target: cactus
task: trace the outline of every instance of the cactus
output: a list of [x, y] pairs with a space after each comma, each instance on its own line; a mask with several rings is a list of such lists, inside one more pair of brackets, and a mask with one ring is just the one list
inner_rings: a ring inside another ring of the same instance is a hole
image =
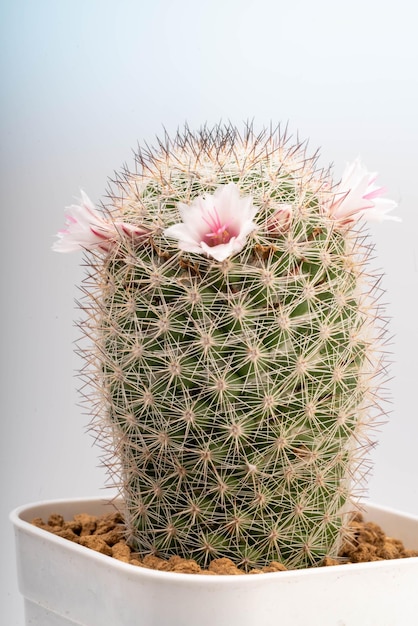
[[[382, 191], [371, 186], [372, 178], [364, 173], [356, 189], [344, 189], [332, 182], [331, 171], [317, 169], [317, 155], [308, 156], [306, 145], [293, 141], [280, 127], [256, 133], [251, 125], [242, 132], [230, 125], [219, 125], [193, 133], [187, 128], [171, 139], [166, 135], [156, 148], [137, 152], [135, 172], [124, 170], [113, 182], [107, 210], [100, 217], [84, 194], [89, 244], [79, 236], [79, 245], [88, 249], [81, 329], [89, 344], [80, 348], [87, 362], [82, 375], [88, 385], [85, 392], [99, 440], [109, 455], [106, 460], [113, 483], [120, 487], [129, 542], [139, 554], [179, 555], [205, 566], [214, 558], [226, 556], [245, 569], [264, 566], [275, 559], [294, 569], [321, 564], [326, 556], [335, 557], [349, 534], [349, 522], [368, 470], [372, 428], [383, 412], [381, 386], [385, 376], [385, 323], [379, 303], [380, 279], [369, 267], [371, 244], [360, 220], [376, 209]], [[80, 235], [84, 220], [73, 216], [60, 244], [78, 227]], [[201, 235], [203, 222], [209, 232]], [[354, 196], [360, 190], [361, 205]]]

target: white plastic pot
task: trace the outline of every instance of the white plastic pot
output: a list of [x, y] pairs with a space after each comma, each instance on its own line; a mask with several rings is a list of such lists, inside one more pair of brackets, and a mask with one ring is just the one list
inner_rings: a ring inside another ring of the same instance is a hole
[[[278, 626], [418, 626], [418, 557], [258, 575], [234, 576], [202, 576], [154, 571], [121, 562], [41, 530], [28, 522], [36, 517], [48, 518], [51, 513], [59, 513], [69, 520], [75, 514], [82, 512], [99, 515], [113, 510], [102, 499], [54, 500], [25, 506], [12, 511], [11, 519], [15, 527], [19, 586], [25, 600], [26, 625], [35, 626], [66, 626], [73, 624], [88, 626]], [[407, 548], [418, 549], [418, 518], [381, 507], [367, 505], [366, 517], [381, 525], [387, 534], [402, 540]]]

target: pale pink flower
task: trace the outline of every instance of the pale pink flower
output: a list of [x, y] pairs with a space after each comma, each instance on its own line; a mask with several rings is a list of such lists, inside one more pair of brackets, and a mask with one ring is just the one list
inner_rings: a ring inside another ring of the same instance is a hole
[[386, 193], [386, 189], [375, 184], [377, 174], [368, 172], [358, 157], [353, 163], [347, 165], [343, 173], [342, 179], [335, 191], [335, 196], [329, 208], [330, 215], [341, 224], [350, 224], [360, 219], [364, 219], [368, 221], [378, 221], [389, 220], [400, 221], [400, 217], [388, 215], [397, 205], [394, 201], [381, 197]]
[[285, 233], [289, 228], [292, 217], [293, 210], [291, 205], [287, 204], [280, 204], [273, 213], [267, 220], [267, 229], [271, 234], [275, 234], [279, 235]]
[[254, 207], [251, 196], [240, 197], [239, 188], [233, 183], [218, 186], [213, 195], [207, 194], [195, 198], [189, 206], [180, 202], [178, 206], [182, 221], [165, 229], [164, 233], [167, 237], [177, 239], [179, 248], [184, 251], [202, 253], [212, 257], [218, 261], [222, 261], [232, 255], [242, 250], [250, 233], [256, 228], [256, 224], [252, 221], [258, 209]]
[[81, 191], [81, 204], [67, 207], [66, 220], [66, 228], [58, 232], [58, 241], [55, 242], [52, 249], [59, 252], [71, 252], [79, 249], [110, 251], [114, 244], [124, 236], [135, 238], [141, 238], [148, 234], [147, 230], [125, 222], [108, 220], [104, 219], [96, 209], [94, 205], [85, 192]]

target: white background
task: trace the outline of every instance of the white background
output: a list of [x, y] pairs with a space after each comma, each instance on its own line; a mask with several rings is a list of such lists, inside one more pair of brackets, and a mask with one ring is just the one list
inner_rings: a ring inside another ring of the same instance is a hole
[[370, 170], [380, 171], [380, 180], [400, 204], [401, 225], [386, 223], [372, 228], [377, 248], [375, 265], [383, 268], [393, 335], [393, 412], [382, 430], [368, 493], [374, 501], [418, 514], [417, 459], [418, 418], [416, 409], [418, 332], [417, 328], [418, 232], [418, 56], [414, 0], [352, 0], [342, 3], [331, 0], [200, 0], [3, 0], [0, 7], [2, 112], [1, 155], [1, 455], [1, 623], [7, 626], [23, 626], [23, 602], [17, 591], [12, 532], [7, 516], [11, 508], [34, 500], [100, 494], [105, 474], [98, 467], [100, 452], [85, 431], [88, 419], [78, 406], [74, 372], [81, 365], [73, 352], [76, 287], [83, 274], [79, 255], [57, 255], [50, 251], [54, 233], [63, 226], [63, 210], [83, 188], [96, 203], [104, 196], [108, 177], [125, 162], [132, 163], [131, 148], [162, 133], [162, 124], [171, 132], [186, 121], [193, 127], [228, 119], [237, 124], [253, 116], [259, 125], [282, 121], [309, 140], [313, 150], [322, 146], [321, 165], [334, 161], [337, 179], [346, 162], [360, 154]]

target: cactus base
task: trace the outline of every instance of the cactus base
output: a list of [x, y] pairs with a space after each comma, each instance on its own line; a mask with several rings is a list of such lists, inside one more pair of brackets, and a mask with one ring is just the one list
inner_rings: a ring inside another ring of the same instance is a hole
[[[370, 563], [301, 570], [254, 576], [196, 576], [147, 570], [119, 562], [32, 526], [29, 520], [39, 516], [44, 518], [54, 511], [68, 518], [81, 511], [98, 516], [111, 510], [101, 498], [43, 502], [22, 507], [11, 513], [11, 519], [15, 528], [20, 591], [25, 598], [26, 624], [41, 626], [62, 626], [66, 624], [136, 626], [194, 626], [198, 614], [201, 626], [220, 624], [251, 626], [256, 623], [266, 626], [276, 625], [279, 621], [297, 626], [329, 626], [337, 624], [360, 626], [377, 623], [382, 626], [396, 625], [414, 626], [418, 607], [415, 584], [418, 574], [418, 557]], [[368, 505], [366, 516], [382, 526], [386, 532], [401, 539], [407, 548], [418, 549], [418, 518], [377, 506]]]

